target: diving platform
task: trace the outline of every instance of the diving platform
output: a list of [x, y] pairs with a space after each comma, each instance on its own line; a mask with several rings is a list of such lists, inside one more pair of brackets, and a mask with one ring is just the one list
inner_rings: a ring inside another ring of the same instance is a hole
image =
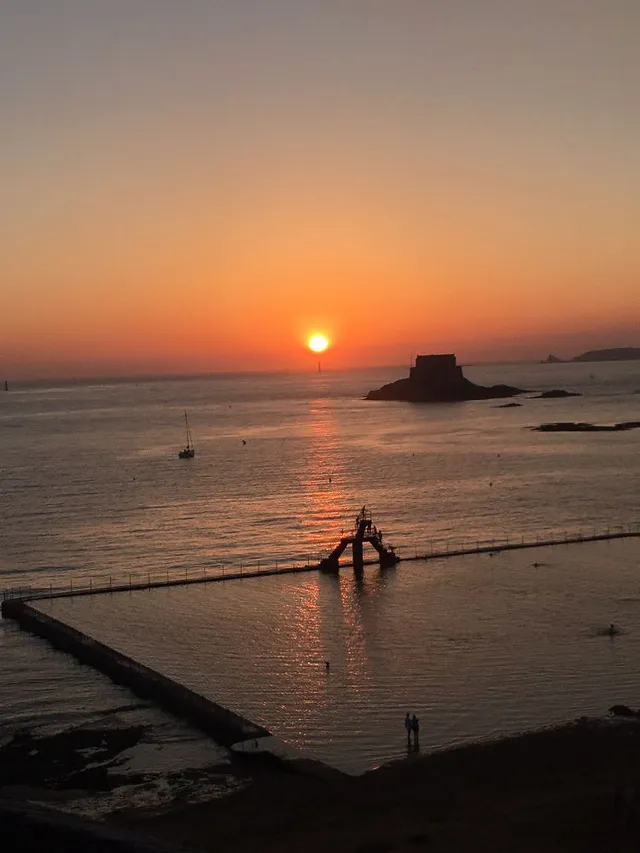
[[319, 566], [320, 570], [328, 572], [338, 572], [340, 567], [339, 563], [340, 557], [351, 546], [353, 555], [353, 567], [356, 574], [362, 573], [364, 566], [364, 544], [368, 543], [378, 552], [380, 568], [387, 568], [395, 565], [399, 560], [392, 545], [383, 542], [383, 533], [372, 522], [371, 513], [364, 505], [355, 519], [353, 531], [342, 536], [335, 548], [321, 560]]

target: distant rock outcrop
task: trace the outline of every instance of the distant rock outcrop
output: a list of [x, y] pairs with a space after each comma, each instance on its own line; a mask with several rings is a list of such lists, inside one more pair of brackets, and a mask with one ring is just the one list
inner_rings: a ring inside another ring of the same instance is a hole
[[588, 351], [572, 359], [573, 362], [613, 361], [628, 360], [636, 360], [640, 359], [640, 348], [628, 347], [623, 348], [616, 348]]
[[611, 425], [595, 425], [590, 423], [576, 422], [567, 422], [545, 423], [531, 429], [535, 431], [552, 432], [600, 432], [605, 431], [609, 432], [616, 431], [623, 431], [640, 428], [640, 421], [633, 421], [629, 422], [622, 422]]
[[415, 366], [410, 369], [410, 376], [385, 385], [379, 389], [370, 391], [364, 399], [371, 400], [379, 400], [436, 403], [441, 402], [456, 402], [511, 397], [525, 392], [521, 389], [506, 385], [497, 385], [489, 387], [477, 385], [463, 376], [461, 367], [456, 364], [455, 354], [417, 355]]
[[636, 360], [640, 359], [640, 348], [636, 347], [625, 347], [623, 348], [614, 348], [588, 351], [576, 356], [571, 359], [562, 359], [552, 354], [548, 355], [542, 364], [550, 364], [572, 362], [589, 362], [612, 361]]
[[534, 399], [545, 399], [562, 398], [580, 396], [582, 395], [578, 392], [572, 392], [561, 389], [553, 389], [541, 393], [541, 394], [536, 396]]

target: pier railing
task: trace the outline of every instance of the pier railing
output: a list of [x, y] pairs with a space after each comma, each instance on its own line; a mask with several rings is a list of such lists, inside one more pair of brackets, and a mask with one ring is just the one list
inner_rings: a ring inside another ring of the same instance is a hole
[[620, 525], [611, 525], [601, 528], [594, 526], [561, 530], [556, 529], [533, 533], [526, 533], [518, 535], [509, 534], [498, 538], [449, 538], [442, 540], [432, 539], [425, 545], [402, 549], [402, 560], [424, 560], [469, 554], [477, 554], [529, 548], [612, 540], [624, 538], [640, 537], [640, 522], [632, 522]]
[[[212, 563], [196, 568], [184, 568], [173, 570], [118, 573], [97, 578], [82, 576], [68, 579], [63, 583], [51, 581], [48, 585], [33, 587], [16, 587], [4, 590], [2, 596], [5, 601], [15, 599], [30, 600], [144, 590], [267, 576], [285, 575], [318, 570], [322, 554], [316, 560], [310, 556], [304, 561], [291, 562], [281, 561], [235, 564]], [[482, 539], [476, 538], [455, 538], [435, 539], [419, 544], [403, 542], [396, 549], [402, 561], [430, 560], [458, 556], [499, 552], [530, 548], [640, 537], [640, 521], [599, 528], [592, 526], [562, 531], [557, 530]], [[379, 562], [377, 556], [364, 561], [366, 565], [374, 565]], [[345, 560], [340, 566], [348, 567], [353, 564]]]

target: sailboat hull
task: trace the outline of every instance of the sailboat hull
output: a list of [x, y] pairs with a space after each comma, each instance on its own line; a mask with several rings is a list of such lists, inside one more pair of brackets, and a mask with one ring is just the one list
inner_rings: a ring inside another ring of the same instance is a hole
[[184, 413], [185, 423], [186, 441], [186, 445], [178, 454], [179, 458], [183, 459], [186, 458], [194, 458], [195, 454], [195, 447], [194, 447], [190, 429], [186, 409]]

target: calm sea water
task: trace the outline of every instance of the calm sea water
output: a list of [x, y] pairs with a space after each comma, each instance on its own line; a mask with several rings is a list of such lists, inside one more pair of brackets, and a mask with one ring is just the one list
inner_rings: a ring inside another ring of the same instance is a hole
[[[0, 397], [0, 587], [44, 587], [203, 571], [220, 565], [307, 561], [332, 544], [364, 503], [401, 554], [430, 548], [430, 544], [619, 525], [637, 522], [640, 432], [548, 435], [527, 429], [543, 421], [580, 420], [603, 423], [640, 418], [640, 362], [631, 363], [470, 367], [464, 374], [481, 383], [506, 382], [538, 392], [557, 387], [583, 392], [581, 397], [553, 400], [522, 399], [522, 408], [499, 409], [500, 401], [428, 406], [363, 401], [365, 391], [406, 374], [405, 369], [276, 376], [231, 376], [189, 380], [18, 388]], [[405, 710], [423, 715], [423, 745], [431, 747], [606, 709], [613, 701], [635, 701], [631, 659], [637, 657], [635, 617], [637, 542], [619, 543], [400, 566], [382, 577], [374, 568], [359, 586], [347, 572], [339, 579], [309, 575], [60, 603], [56, 611], [258, 721], [322, 758], [356, 772], [401, 752]], [[195, 460], [178, 460], [187, 408], [197, 448]], [[610, 621], [623, 621], [627, 630], [611, 644], [597, 634]], [[2, 697], [4, 715], [18, 714], [10, 698]], [[29, 707], [37, 707], [37, 690], [30, 690]], [[323, 660], [332, 660], [329, 679]]]

